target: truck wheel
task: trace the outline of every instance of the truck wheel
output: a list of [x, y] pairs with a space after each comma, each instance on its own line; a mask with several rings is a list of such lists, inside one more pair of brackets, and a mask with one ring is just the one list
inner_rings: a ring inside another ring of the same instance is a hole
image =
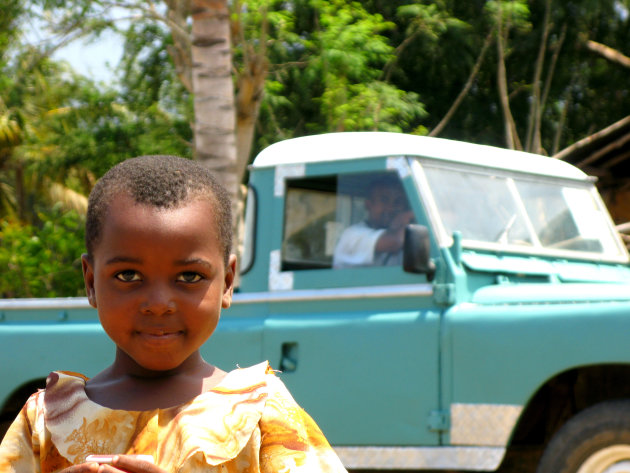
[[591, 407], [578, 414], [566, 423], [554, 436], [545, 450], [538, 467], [537, 473], [630, 473], [630, 400], [625, 400], [604, 402]]

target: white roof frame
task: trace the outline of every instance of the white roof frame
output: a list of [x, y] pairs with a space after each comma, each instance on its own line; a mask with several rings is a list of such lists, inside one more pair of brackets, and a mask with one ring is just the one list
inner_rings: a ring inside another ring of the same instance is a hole
[[416, 156], [480, 166], [583, 181], [592, 179], [576, 167], [563, 161], [539, 155], [489, 146], [438, 138], [386, 132], [341, 132], [295, 138], [279, 142], [271, 145], [258, 154], [251, 167], [256, 168], [295, 164], [304, 164], [375, 157], [408, 156]]

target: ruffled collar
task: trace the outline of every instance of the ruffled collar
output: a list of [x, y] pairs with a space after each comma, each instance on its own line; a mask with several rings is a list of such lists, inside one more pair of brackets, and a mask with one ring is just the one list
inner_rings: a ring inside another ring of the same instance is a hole
[[[195, 454], [202, 453], [207, 463], [212, 466], [220, 464], [235, 458], [248, 442], [262, 415], [268, 395], [267, 378], [272, 372], [267, 361], [254, 366], [229, 372], [217, 386], [180, 406], [149, 411], [129, 411], [109, 409], [93, 402], [87, 396], [85, 390], [86, 377], [77, 373], [54, 372], [49, 375], [44, 396], [45, 422], [53, 443], [61, 455], [74, 464], [82, 462], [88, 454], [138, 453], [153, 453], [156, 460], [162, 467], [172, 466], [174, 472]], [[154, 441], [148, 442], [139, 440], [143, 437]]]

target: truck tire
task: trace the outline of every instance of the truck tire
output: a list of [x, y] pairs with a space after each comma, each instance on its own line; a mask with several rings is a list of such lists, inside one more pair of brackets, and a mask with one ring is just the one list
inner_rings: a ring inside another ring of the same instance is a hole
[[582, 411], [570, 420], [553, 436], [542, 457], [536, 473], [630, 473], [630, 400], [620, 400], [600, 403]]

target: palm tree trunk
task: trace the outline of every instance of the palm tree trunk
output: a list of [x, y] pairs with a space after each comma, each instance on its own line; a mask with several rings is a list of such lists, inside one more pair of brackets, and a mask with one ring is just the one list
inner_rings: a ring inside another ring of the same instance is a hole
[[229, 9], [227, 0], [192, 0], [191, 6], [192, 24], [192, 44], [191, 48], [192, 66], [192, 85], [194, 96], [194, 109], [195, 113], [194, 138], [195, 158], [211, 168], [236, 202], [238, 189], [236, 174], [235, 114], [234, 89], [232, 78], [232, 64]]

